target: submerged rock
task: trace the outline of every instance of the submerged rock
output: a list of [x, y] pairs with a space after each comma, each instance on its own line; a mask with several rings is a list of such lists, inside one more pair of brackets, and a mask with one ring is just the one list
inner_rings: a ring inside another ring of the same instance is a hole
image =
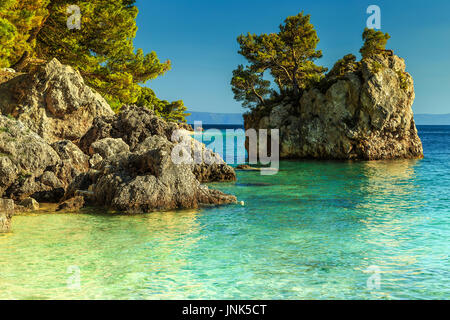
[[26, 210], [32, 211], [36, 211], [39, 210], [39, 204], [35, 199], [31, 198], [27, 198], [23, 200], [18, 204]]
[[6, 115], [11, 115], [20, 120], [28, 128], [37, 133], [47, 141], [51, 143], [60, 140], [68, 140], [75, 141], [82, 137], [91, 126], [95, 117], [114, 114], [107, 102], [97, 93], [86, 85], [79, 72], [69, 66], [63, 65], [57, 60], [53, 59], [33, 73], [20, 75], [0, 85], [0, 112]]
[[11, 219], [14, 212], [14, 201], [10, 199], [1, 199], [0, 197], [0, 233], [3, 233], [10, 232], [11, 228]]
[[267, 129], [274, 128], [280, 130], [280, 158], [350, 159], [373, 160], [408, 158], [423, 158], [423, 150], [413, 118], [412, 106], [415, 96], [412, 77], [406, 72], [404, 60], [394, 55], [386, 54], [362, 61], [360, 70], [347, 72], [343, 76], [327, 79], [327, 88], [313, 88], [303, 94], [298, 106], [286, 101], [274, 107], [268, 115], [260, 114], [256, 112], [244, 115], [246, 129]]
[[58, 211], [74, 212], [78, 211], [83, 207], [85, 203], [84, 198], [83, 196], [76, 196], [74, 197], [69, 199], [59, 204], [57, 210]]
[[238, 165], [236, 168], [236, 170], [249, 171], [261, 171], [261, 169], [260, 168], [256, 168], [249, 165]]

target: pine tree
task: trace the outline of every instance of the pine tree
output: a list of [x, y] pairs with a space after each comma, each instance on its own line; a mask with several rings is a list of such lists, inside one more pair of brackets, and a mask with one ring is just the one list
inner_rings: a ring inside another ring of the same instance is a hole
[[20, 60], [25, 55], [27, 59], [32, 58], [34, 54], [35, 40], [34, 34], [36, 31], [36, 26], [40, 26], [43, 22], [48, 13], [46, 8], [50, 0], [29, 0], [25, 1], [19, 0], [0, 0], [0, 67], [14, 67]]
[[313, 25], [310, 22], [310, 15], [304, 15], [302, 11], [298, 15], [289, 17], [280, 25], [278, 33], [266, 34], [259, 35], [253, 34], [242, 35], [237, 38], [240, 45], [239, 53], [245, 57], [250, 64], [250, 68], [255, 72], [262, 73], [268, 70], [275, 80], [280, 89], [281, 94], [287, 90], [292, 90], [296, 96], [313, 83], [319, 82], [327, 68], [315, 65], [314, 61], [322, 56], [322, 52], [316, 49], [319, 39]]
[[163, 100], [158, 99], [155, 94], [154, 91], [147, 87], [143, 87], [142, 92], [136, 104], [139, 106], [148, 108], [154, 111], [156, 115], [161, 117], [168, 121], [181, 122], [186, 122], [186, 117], [190, 115], [189, 113], [185, 113], [187, 109], [182, 100], [170, 102]]
[[271, 93], [270, 86], [270, 81], [264, 80], [262, 74], [254, 73], [250, 68], [246, 68], [242, 65], [239, 65], [237, 69], [233, 71], [233, 77], [231, 81], [232, 89], [234, 94], [234, 98], [238, 101], [243, 101], [243, 106], [249, 108], [254, 108], [259, 105], [261, 106], [265, 105], [267, 96]]
[[377, 31], [373, 29], [365, 28], [362, 37], [364, 41], [364, 46], [359, 50], [363, 58], [367, 58], [372, 56], [376, 54], [384, 52], [387, 42], [390, 38], [390, 35], [388, 33], [384, 33], [380, 31]]
[[37, 52], [39, 56], [48, 59], [56, 57], [63, 63], [71, 65], [78, 69], [84, 77], [89, 85], [100, 92], [113, 105], [119, 106], [125, 103], [135, 103], [141, 94], [141, 89], [140, 85], [163, 74], [170, 69], [170, 61], [160, 62], [155, 52], [144, 54], [142, 49], [135, 50], [133, 43], [137, 31], [136, 20], [138, 10], [133, 0], [106, 1], [100, 0], [85, 0], [77, 2], [81, 13], [81, 30], [74, 29], [70, 30], [67, 26], [67, 19], [71, 16], [67, 12], [68, 5], [74, 4], [72, 0], [51, 0], [49, 15], [37, 36]]

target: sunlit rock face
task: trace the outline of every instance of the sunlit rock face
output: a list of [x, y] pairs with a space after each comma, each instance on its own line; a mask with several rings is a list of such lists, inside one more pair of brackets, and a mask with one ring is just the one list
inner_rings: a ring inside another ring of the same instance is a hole
[[[77, 177], [69, 187], [65, 196], [66, 200], [82, 193], [86, 198], [86, 202], [130, 213], [139, 213], [151, 211], [194, 208], [204, 205], [215, 205], [236, 203], [236, 197], [201, 185], [202, 182], [213, 181], [234, 180], [236, 176], [233, 168], [229, 167], [219, 156], [191, 137], [189, 132], [175, 123], [167, 122], [158, 117], [151, 110], [134, 106], [124, 106], [118, 115], [96, 118], [91, 128], [80, 140], [79, 145], [86, 154], [99, 159], [88, 172]], [[214, 159], [213, 164], [201, 163], [176, 163], [173, 159], [173, 150], [178, 145], [171, 140], [175, 131], [207, 156]]]
[[168, 141], [172, 141], [174, 131], [177, 130], [179, 136], [184, 135], [186, 139], [190, 139], [192, 158], [194, 150], [200, 151], [203, 159], [202, 163], [191, 163], [190, 169], [198, 180], [202, 182], [233, 181], [237, 179], [234, 169], [226, 164], [220, 155], [207, 148], [204, 144], [194, 139], [190, 136], [191, 132], [186, 130], [184, 124], [179, 124], [172, 122], [167, 122], [157, 116], [150, 110], [131, 105], [129, 106], [123, 106], [120, 113], [114, 116], [106, 116], [96, 118], [90, 130], [80, 139], [79, 146], [86, 153], [92, 156], [97, 153], [103, 158], [108, 154], [119, 153], [123, 151], [133, 151], [146, 148], [145, 143], [146, 139], [152, 136], [159, 136], [164, 138]]
[[304, 93], [297, 105], [287, 102], [275, 106], [268, 115], [260, 116], [255, 112], [244, 116], [246, 129], [276, 128], [280, 130], [280, 158], [347, 159], [372, 160], [409, 158], [423, 158], [423, 150], [413, 117], [412, 106], [415, 97], [413, 79], [405, 70], [405, 61], [395, 55], [384, 54], [361, 62], [360, 70], [347, 73], [342, 77], [330, 79], [328, 88], [314, 88]]
[[60, 140], [76, 141], [84, 135], [91, 126], [95, 117], [115, 114], [103, 97], [86, 85], [80, 73], [69, 66], [63, 65], [57, 60], [53, 59], [41, 67], [35, 72], [28, 74], [21, 74], [0, 85], [0, 113], [12, 116], [21, 121], [26, 127], [35, 132], [50, 143]]
[[58, 202], [64, 194], [65, 189], [77, 175], [87, 171], [89, 157], [82, 152], [76, 145], [69, 141], [64, 140], [49, 144], [40, 136], [29, 129], [20, 121], [0, 115], [0, 197], [13, 199], [19, 202], [29, 197], [42, 202]]

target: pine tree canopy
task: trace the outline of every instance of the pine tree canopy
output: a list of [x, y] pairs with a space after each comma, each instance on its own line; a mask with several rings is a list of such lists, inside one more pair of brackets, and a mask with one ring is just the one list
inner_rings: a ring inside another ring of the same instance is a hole
[[310, 22], [310, 15], [304, 15], [302, 11], [299, 15], [288, 17], [279, 27], [279, 32], [275, 33], [258, 35], [252, 34], [242, 35], [238, 37], [238, 42], [240, 46], [239, 53], [247, 59], [250, 65], [249, 67], [253, 72], [262, 73], [268, 70], [282, 92], [290, 90], [297, 94], [306, 88], [312, 83], [319, 81], [327, 69], [323, 67], [315, 65], [314, 61], [322, 56], [322, 52], [316, 49], [319, 39], [313, 25]]
[[390, 38], [390, 36], [388, 33], [384, 33], [380, 31], [377, 31], [373, 29], [365, 28], [362, 37], [364, 41], [364, 44], [360, 51], [363, 58], [366, 58], [381, 52], [385, 50], [387, 42]]
[[[11, 67], [19, 71], [31, 69], [34, 58], [49, 60], [54, 58], [79, 70], [88, 85], [100, 92], [116, 111], [122, 104], [131, 104], [146, 100], [140, 96], [148, 93], [141, 85], [166, 73], [171, 67], [171, 61], [161, 62], [155, 52], [144, 53], [142, 49], [136, 49], [133, 44], [137, 31], [136, 20], [138, 13], [134, 0], [118, 0], [114, 1], [98, 0], [0, 0], [0, 67]], [[68, 28], [68, 21], [76, 12], [70, 9], [74, 4], [80, 8], [80, 28]], [[179, 113], [185, 107], [178, 101], [173, 103], [174, 117], [184, 119]]]
[[[361, 62], [357, 61], [355, 55], [349, 54], [338, 60], [331, 70], [326, 74], [327, 68], [315, 64], [315, 60], [322, 58], [322, 51], [316, 49], [320, 40], [314, 27], [310, 20], [310, 16], [301, 12], [295, 16], [291, 16], [285, 19], [284, 23], [280, 25], [278, 33], [262, 34], [258, 35], [250, 33], [240, 35], [237, 39], [240, 47], [238, 53], [245, 57], [248, 62], [246, 66], [240, 65], [233, 72], [231, 85], [235, 100], [242, 102], [243, 107], [268, 111], [274, 105], [287, 98], [294, 104], [299, 104], [299, 99], [305, 90], [315, 87], [321, 89], [328, 88], [333, 82], [349, 73], [358, 71], [361, 67]], [[386, 52], [385, 48], [390, 35], [382, 32], [366, 28], [362, 36], [364, 44], [360, 51], [364, 59], [380, 53]], [[267, 72], [280, 91], [274, 90], [270, 81], [263, 79]]]

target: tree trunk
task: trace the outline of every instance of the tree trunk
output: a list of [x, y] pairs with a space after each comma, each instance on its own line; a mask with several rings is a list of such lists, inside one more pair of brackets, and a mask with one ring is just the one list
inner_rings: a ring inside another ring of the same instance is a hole
[[253, 86], [252, 90], [253, 92], [260, 101], [262, 105], [265, 105], [265, 101], [263, 97], [259, 94], [257, 92], [255, 88]]
[[11, 67], [18, 72], [20, 72], [24, 70], [29, 63], [30, 53], [29, 51], [25, 51], [21, 57], [18, 62], [17, 62], [13, 65]]
[[[25, 51], [19, 60], [11, 67], [15, 70], [19, 72], [23, 71], [28, 65], [31, 57], [31, 52], [29, 51]], [[50, 14], [50, 11], [42, 21], [41, 24], [32, 30], [28, 39], [27, 38], [27, 43], [31, 44], [37, 37], [39, 33], [43, 27]]]

